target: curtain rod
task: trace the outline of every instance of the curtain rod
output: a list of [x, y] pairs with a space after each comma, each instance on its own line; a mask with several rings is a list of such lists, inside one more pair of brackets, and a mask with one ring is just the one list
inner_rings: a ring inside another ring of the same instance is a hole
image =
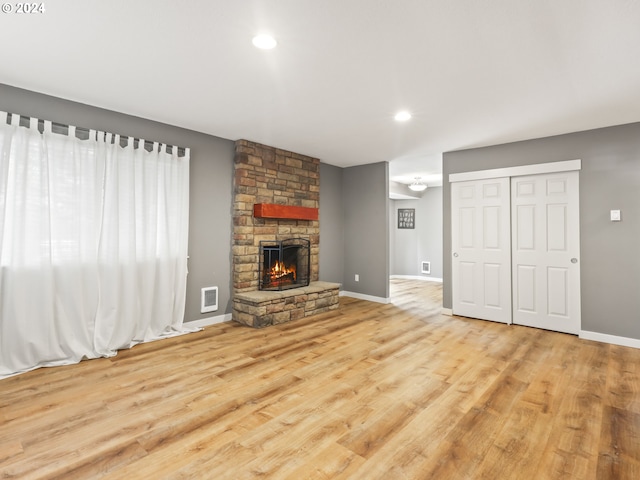
[[[82, 140], [88, 139], [91, 131], [113, 135], [114, 140], [116, 135], [120, 135], [121, 145], [124, 141], [124, 146], [129, 139], [133, 140], [134, 144], [134, 148], [139, 148], [139, 143], [142, 139], [120, 134], [111, 133], [85, 127], [75, 127], [76, 137]], [[182, 147], [166, 144], [162, 142], [156, 142], [144, 139], [144, 148], [150, 151], [153, 147], [154, 143], [164, 146], [171, 152], [176, 148], [178, 156], [186, 156], [187, 147]], [[15, 113], [7, 112], [6, 119], [7, 124], [11, 124], [11, 120], [14, 115], [19, 117], [19, 122], [20, 126], [27, 127], [30, 125], [31, 117]], [[70, 126], [62, 123], [51, 121], [52, 129], [53, 133], [68, 135]], [[41, 134], [44, 130], [44, 124], [45, 120], [37, 118], [38, 128]]]

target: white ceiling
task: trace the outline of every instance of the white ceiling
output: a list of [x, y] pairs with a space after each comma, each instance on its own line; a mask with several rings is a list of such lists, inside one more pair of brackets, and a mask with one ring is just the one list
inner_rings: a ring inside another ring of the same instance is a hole
[[[235, 140], [243, 138], [320, 158], [322, 162], [343, 167], [389, 160], [392, 179], [408, 183], [416, 176], [427, 177], [440, 171], [442, 152], [640, 121], [640, 0], [192, 0], [186, 3], [173, 0], [45, 0], [45, 14], [0, 13], [0, 82]], [[275, 50], [261, 51], [252, 46], [251, 37], [260, 32], [272, 33], [279, 43]], [[392, 119], [399, 109], [411, 110], [413, 119], [399, 124]]]

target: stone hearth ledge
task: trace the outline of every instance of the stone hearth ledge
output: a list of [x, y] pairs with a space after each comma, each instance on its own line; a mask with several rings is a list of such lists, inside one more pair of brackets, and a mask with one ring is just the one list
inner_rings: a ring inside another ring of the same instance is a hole
[[305, 287], [278, 291], [270, 291], [260, 290], [238, 293], [234, 294], [234, 311], [233, 320], [255, 328], [260, 328], [271, 325], [283, 323], [336, 309], [339, 305], [339, 283], [316, 281]]

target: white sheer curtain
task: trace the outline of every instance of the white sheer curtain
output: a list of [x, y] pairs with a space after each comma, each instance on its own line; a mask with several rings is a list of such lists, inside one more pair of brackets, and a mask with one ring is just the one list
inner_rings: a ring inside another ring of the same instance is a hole
[[42, 134], [38, 129], [38, 119], [31, 119], [28, 127], [18, 125], [19, 115], [11, 115], [11, 124], [7, 124], [8, 115], [0, 111], [0, 378], [40, 367], [74, 363], [82, 359], [116, 355], [116, 350], [182, 332], [186, 290], [189, 180], [189, 151], [178, 157], [177, 148], [154, 144], [151, 152], [143, 148], [144, 142], [127, 139], [127, 146], [120, 147], [120, 137], [90, 130], [88, 141], [76, 138], [74, 126], [67, 134], [53, 133], [51, 122], [45, 120]]

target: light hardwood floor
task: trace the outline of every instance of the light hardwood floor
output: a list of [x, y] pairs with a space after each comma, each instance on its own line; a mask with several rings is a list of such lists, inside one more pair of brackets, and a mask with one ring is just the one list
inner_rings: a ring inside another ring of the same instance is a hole
[[42, 369], [0, 381], [0, 478], [90, 479], [94, 478], [285, 479], [640, 479], [640, 350], [581, 340], [574, 336], [528, 328], [440, 315], [441, 294], [440, 283], [398, 280], [392, 281], [392, 304], [384, 305], [342, 297], [339, 311], [256, 331], [233, 323], [213, 326], [197, 333], [137, 346], [110, 359], [91, 360], [73, 366]]

